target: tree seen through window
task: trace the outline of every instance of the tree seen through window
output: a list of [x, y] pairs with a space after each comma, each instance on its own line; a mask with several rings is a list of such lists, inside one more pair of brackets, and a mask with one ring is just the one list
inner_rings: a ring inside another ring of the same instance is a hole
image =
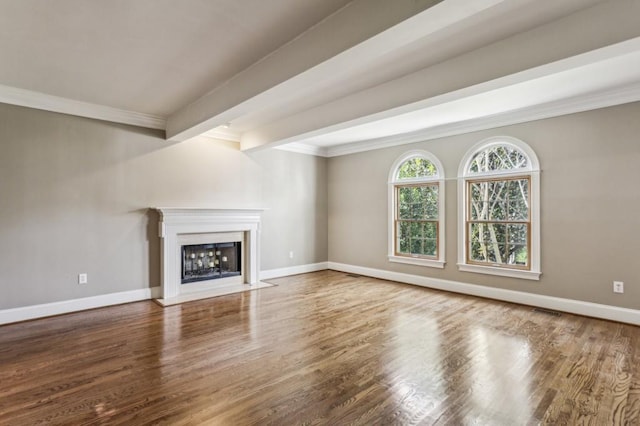
[[[422, 157], [413, 157], [403, 162], [397, 169], [395, 191], [396, 207], [395, 218], [395, 251], [397, 255], [404, 256], [438, 258], [439, 201], [439, 182], [433, 182], [415, 183], [415, 181], [437, 177], [438, 171], [435, 165], [427, 159]], [[404, 180], [412, 183], [403, 184]]]
[[468, 262], [527, 269], [530, 267], [529, 257], [530, 245], [530, 180], [528, 175], [502, 178], [498, 177], [500, 171], [512, 171], [527, 167], [527, 157], [518, 150], [509, 146], [499, 145], [489, 147], [476, 153], [470, 163], [469, 174], [489, 174], [493, 173], [495, 177], [480, 178], [467, 180], [467, 208]]

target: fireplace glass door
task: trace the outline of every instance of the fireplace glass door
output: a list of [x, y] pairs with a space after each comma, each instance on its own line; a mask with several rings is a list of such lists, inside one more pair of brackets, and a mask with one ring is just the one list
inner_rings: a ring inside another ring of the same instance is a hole
[[182, 272], [181, 283], [186, 284], [200, 281], [209, 280], [241, 275], [241, 242], [227, 242], [221, 243], [190, 245], [182, 246]]

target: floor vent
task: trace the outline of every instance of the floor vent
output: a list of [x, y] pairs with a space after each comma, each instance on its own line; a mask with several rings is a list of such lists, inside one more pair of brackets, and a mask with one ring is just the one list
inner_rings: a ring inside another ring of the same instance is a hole
[[561, 316], [561, 313], [557, 311], [540, 308], [534, 308], [533, 311], [539, 313], [541, 313], [554, 316]]
[[362, 276], [355, 274], [351, 273], [347, 273], [346, 276], [353, 278], [359, 278]]

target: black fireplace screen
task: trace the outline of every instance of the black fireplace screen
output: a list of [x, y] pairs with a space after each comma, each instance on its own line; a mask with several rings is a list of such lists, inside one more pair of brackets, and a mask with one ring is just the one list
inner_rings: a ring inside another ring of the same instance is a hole
[[228, 242], [226, 243], [218, 243], [182, 246], [182, 274], [181, 283], [184, 284], [201, 281], [241, 275], [241, 242]]

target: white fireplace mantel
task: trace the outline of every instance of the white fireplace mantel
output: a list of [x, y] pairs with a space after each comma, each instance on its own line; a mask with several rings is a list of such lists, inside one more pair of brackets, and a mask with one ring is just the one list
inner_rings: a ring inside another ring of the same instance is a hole
[[[243, 257], [243, 275], [244, 285], [249, 288], [259, 284], [259, 273], [260, 267], [259, 252], [261, 214], [264, 209], [224, 209], [202, 208], [178, 208], [156, 207], [160, 215], [159, 226], [159, 236], [161, 240], [161, 272], [162, 304], [171, 304], [171, 300], [178, 300], [184, 293], [181, 289], [181, 240], [188, 236], [230, 232], [244, 232]], [[212, 279], [210, 287], [215, 288], [216, 282]]]

